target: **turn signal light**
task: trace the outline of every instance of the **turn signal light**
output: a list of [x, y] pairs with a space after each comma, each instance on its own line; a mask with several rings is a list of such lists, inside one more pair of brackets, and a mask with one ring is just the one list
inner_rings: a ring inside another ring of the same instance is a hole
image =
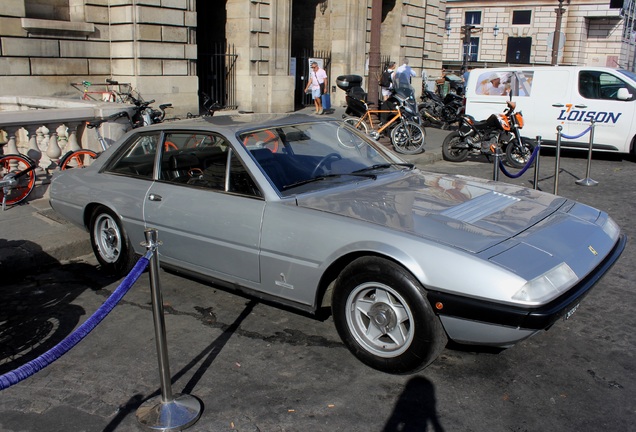
[[442, 302], [436, 302], [435, 304], [435, 308], [438, 310], [442, 310], [444, 306]]

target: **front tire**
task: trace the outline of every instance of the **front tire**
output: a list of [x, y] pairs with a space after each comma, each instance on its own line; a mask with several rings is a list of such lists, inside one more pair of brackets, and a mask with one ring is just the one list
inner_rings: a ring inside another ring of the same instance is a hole
[[518, 146], [516, 138], [507, 144], [505, 152], [506, 154], [506, 161], [509, 166], [519, 169], [524, 168], [530, 159], [534, 151], [535, 145], [528, 139], [524, 139], [522, 146]]
[[337, 280], [332, 302], [334, 322], [341, 339], [353, 354], [364, 363], [373, 368], [384, 372], [400, 374], [414, 372], [424, 368], [436, 359], [446, 344], [447, 338], [438, 317], [434, 313], [424, 290], [414, 277], [397, 264], [385, 259], [374, 257], [361, 257], [345, 268]]
[[469, 150], [468, 146], [464, 138], [462, 138], [458, 132], [451, 132], [444, 140], [442, 146], [442, 152], [444, 160], [455, 162], [463, 162], [468, 158]]
[[391, 141], [396, 152], [403, 154], [412, 155], [420, 153], [424, 151], [425, 139], [425, 131], [421, 126], [414, 122], [410, 121], [404, 121], [403, 123], [393, 128], [391, 132]]
[[91, 245], [95, 255], [103, 270], [109, 274], [121, 277], [127, 275], [136, 263], [137, 257], [132, 249], [130, 241], [122, 225], [120, 220], [113, 211], [105, 207], [98, 207], [92, 214], [90, 222], [90, 233]]

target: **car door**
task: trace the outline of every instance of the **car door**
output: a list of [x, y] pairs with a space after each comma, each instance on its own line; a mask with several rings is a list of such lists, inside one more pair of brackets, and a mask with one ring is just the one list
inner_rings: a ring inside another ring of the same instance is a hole
[[143, 203], [149, 189], [153, 183], [154, 168], [158, 146], [161, 138], [161, 131], [139, 133], [131, 136], [129, 140], [121, 146], [105, 167], [103, 173], [108, 176], [108, 180], [100, 183], [97, 187], [101, 188], [101, 193], [95, 194], [101, 203], [107, 207], [113, 209], [119, 216], [134, 248], [140, 253], [145, 249], [139, 244], [145, 240], [144, 232]]
[[[594, 119], [594, 148], [598, 149], [615, 150], [628, 153], [631, 137], [628, 132], [632, 129], [632, 123], [634, 119], [634, 98], [636, 90], [621, 78], [619, 74], [609, 70], [582, 69], [578, 72], [577, 81], [577, 91], [573, 92], [571, 103], [572, 107], [565, 117], [569, 128], [569, 135], [582, 132], [590, 127], [590, 122]], [[587, 148], [589, 144], [590, 134], [588, 133], [582, 137], [573, 141], [580, 143], [579, 147]], [[625, 88], [631, 96], [627, 99], [620, 100], [619, 93], [620, 88]]]
[[144, 203], [144, 214], [146, 225], [158, 229], [158, 237], [163, 242], [159, 250], [162, 262], [230, 281], [242, 280], [258, 282], [260, 278], [259, 261], [260, 231], [265, 202], [252, 179], [226, 139], [219, 135], [187, 132], [166, 133], [161, 159], [158, 179], [149, 190]]

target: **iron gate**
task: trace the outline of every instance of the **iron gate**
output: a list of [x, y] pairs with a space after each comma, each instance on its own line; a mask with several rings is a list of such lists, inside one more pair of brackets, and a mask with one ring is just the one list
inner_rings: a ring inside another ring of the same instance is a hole
[[[223, 42], [213, 42], [209, 44], [210, 48], [208, 52], [199, 53], [200, 58], [199, 62], [201, 70], [199, 72], [199, 85], [200, 91], [209, 95], [212, 101], [220, 104], [225, 109], [237, 109], [238, 105], [236, 99], [236, 69], [235, 67], [238, 56], [235, 52], [234, 45], [230, 45]], [[199, 101], [203, 101], [202, 96]]]

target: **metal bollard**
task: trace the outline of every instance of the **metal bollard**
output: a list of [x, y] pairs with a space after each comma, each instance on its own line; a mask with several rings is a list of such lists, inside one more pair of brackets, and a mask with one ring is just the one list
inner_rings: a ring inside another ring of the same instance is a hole
[[499, 181], [499, 166], [501, 154], [500, 153], [500, 147], [497, 145], [495, 148], [494, 160], [493, 173], [493, 181]]
[[540, 149], [542, 136], [536, 136], [536, 145], [539, 149], [537, 152], [534, 164], [534, 176], [533, 183], [534, 181], [533, 188], [534, 190], [538, 190], [539, 177], [540, 163]]
[[595, 120], [591, 120], [589, 145], [587, 166], [586, 173], [586, 178], [577, 180], [575, 183], [579, 185], [588, 186], [594, 186], [598, 184], [598, 182], [590, 178], [590, 174], [592, 154], [594, 136], [595, 124]]
[[557, 129], [556, 155], [555, 166], [555, 176], [553, 194], [558, 194], [559, 170], [560, 172], [560, 158], [561, 136], [563, 127], [559, 124], [556, 129]]
[[159, 274], [159, 264], [157, 247], [162, 244], [157, 239], [158, 235], [156, 229], [148, 229], [144, 231], [146, 242], [142, 243], [152, 254], [149, 264], [149, 269], [152, 303], [153, 317], [161, 385], [161, 396], [150, 399], [142, 404], [137, 410], [136, 415], [141, 426], [149, 430], [162, 431], [182, 430], [192, 425], [199, 419], [202, 409], [201, 402], [196, 398], [187, 394], [179, 394], [173, 395], [171, 385], [171, 377], [168, 356], [163, 305]]

